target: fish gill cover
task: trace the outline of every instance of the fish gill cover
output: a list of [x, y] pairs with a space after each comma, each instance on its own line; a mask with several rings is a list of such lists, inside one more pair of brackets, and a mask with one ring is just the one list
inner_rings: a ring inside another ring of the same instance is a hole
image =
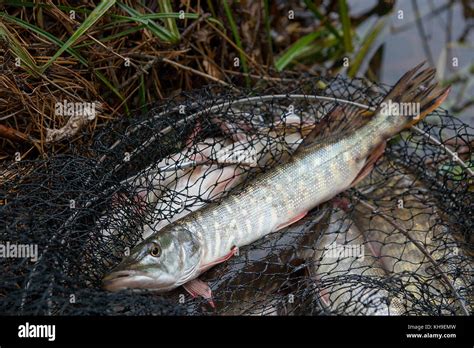
[[213, 305], [206, 299], [189, 295], [182, 286], [163, 294], [128, 290], [109, 292], [102, 288], [102, 279], [140, 240], [187, 213], [241, 189], [256, 176], [288, 160], [302, 139], [321, 118], [338, 105], [355, 104], [362, 109], [377, 107], [388, 88], [361, 80], [337, 77], [329, 80], [308, 78], [276, 87], [265, 86], [241, 93], [219, 86], [212, 86], [190, 93], [184, 93], [153, 106], [149, 112], [138, 118], [117, 120], [94, 136], [92, 147], [76, 145], [69, 154], [36, 160], [14, 162], [2, 168], [0, 219], [0, 239], [4, 255], [0, 259], [0, 313], [8, 315], [297, 315], [446, 315], [465, 314], [472, 311], [472, 261], [473, 200], [472, 159], [473, 129], [439, 108], [416, 126], [417, 130], [405, 131], [390, 141], [384, 155], [370, 175], [357, 185], [314, 209], [302, 220], [243, 247], [229, 260], [210, 269], [199, 278], [211, 287]]

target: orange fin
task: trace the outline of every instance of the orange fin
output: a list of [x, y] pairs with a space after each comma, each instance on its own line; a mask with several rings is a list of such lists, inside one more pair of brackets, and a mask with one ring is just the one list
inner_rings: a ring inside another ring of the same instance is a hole
[[289, 226], [294, 223], [300, 220], [305, 217], [308, 212], [304, 212], [304, 213], [299, 214], [293, 218], [286, 222], [277, 226], [277, 229], [274, 231], [278, 231], [284, 228]]
[[351, 130], [355, 130], [365, 125], [371, 118], [364, 115], [365, 110], [357, 106], [351, 105], [337, 105], [328, 113], [315, 128], [315, 132], [318, 137], [323, 137], [331, 135], [345, 133]]
[[364, 166], [356, 177], [351, 184], [351, 188], [355, 186], [367, 176], [372, 171], [375, 166], [375, 165], [378, 160], [383, 154], [385, 150], [386, 144], [386, 142], [384, 141], [374, 149], [374, 150], [368, 157]]
[[196, 278], [188, 282], [183, 285], [184, 289], [194, 298], [198, 296], [200, 296], [207, 300], [212, 307], [215, 308], [215, 305], [212, 299], [212, 292], [208, 284]]
[[420, 114], [413, 119], [405, 128], [409, 128], [417, 123], [423, 119], [429, 114], [442, 104], [449, 94], [451, 87], [449, 86], [443, 89], [435, 88], [435, 84], [433, 87], [428, 89], [429, 90], [424, 91], [424, 98], [421, 103]]
[[426, 69], [416, 74], [421, 68], [425, 63], [424, 61], [413, 68], [407, 71], [397, 82], [384, 99], [384, 102], [391, 100], [398, 103], [403, 102], [409, 101], [413, 98], [413, 94], [420, 85], [431, 81], [435, 73], [434, 69]]

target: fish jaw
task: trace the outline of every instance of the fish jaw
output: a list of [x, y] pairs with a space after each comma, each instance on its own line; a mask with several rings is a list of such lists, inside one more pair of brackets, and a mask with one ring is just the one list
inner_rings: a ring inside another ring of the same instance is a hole
[[146, 289], [165, 292], [176, 287], [177, 279], [166, 273], [154, 271], [153, 265], [149, 263], [148, 248], [146, 244], [143, 246], [139, 245], [132, 251], [131, 255], [127, 257], [108, 274], [103, 278], [102, 285], [105, 290], [113, 292], [126, 289]]
[[128, 289], [146, 289], [158, 292], [167, 292], [177, 287], [175, 279], [168, 277], [158, 279], [151, 276], [146, 272], [130, 270], [124, 270], [120, 271], [115, 271], [109, 274], [104, 278], [102, 283], [105, 290], [113, 292]]

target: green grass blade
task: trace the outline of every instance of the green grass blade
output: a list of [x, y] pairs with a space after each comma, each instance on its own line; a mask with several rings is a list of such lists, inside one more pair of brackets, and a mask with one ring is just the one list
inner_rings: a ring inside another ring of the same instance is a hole
[[165, 42], [174, 43], [178, 40], [172, 33], [165, 28], [157, 24], [153, 21], [149, 19], [143, 17], [141, 13], [123, 3], [119, 2], [118, 1], [117, 5], [131, 16], [130, 18], [139, 23], [145, 24], [148, 30], [149, 30], [156, 36], [161, 40]]
[[[16, 17], [11, 16], [4, 13], [0, 13], [1, 16], [9, 21], [18, 25], [33, 32], [55, 44], [60, 47], [65, 43], [54, 36], [42, 29], [20, 19]], [[69, 47], [66, 51], [81, 62], [83, 64], [87, 66], [87, 61], [81, 56], [73, 49]]]
[[352, 61], [350, 68], [348, 72], [348, 76], [352, 78], [356, 75], [359, 70], [361, 65], [369, 50], [372, 45], [380, 33], [384, 28], [388, 17], [380, 17], [377, 21], [368, 31], [362, 42], [358, 51]]
[[[108, 29], [112, 28], [118, 24], [133, 22], [146, 22], [146, 20], [162, 19], [171, 18], [178, 19], [183, 17], [189, 19], [198, 19], [201, 17], [199, 14], [191, 13], [186, 13], [182, 14], [174, 12], [170, 13], [161, 13], [141, 14], [138, 16], [133, 17], [111, 14], [110, 18], [115, 20], [113, 22], [97, 28], [98, 29]], [[222, 28], [224, 28], [223, 23], [215, 18], [210, 17], [205, 20], [218, 25]]]
[[[59, 47], [63, 47], [64, 42], [58, 39], [54, 36], [47, 32], [42, 29], [35, 26], [16, 17], [11, 16], [4, 13], [0, 13], [2, 17], [9, 21], [25, 28], [33, 32], [55, 44]], [[124, 97], [120, 93], [100, 72], [94, 71], [95, 75], [115, 94], [123, 101]], [[79, 53], [70, 47], [66, 51], [79, 61], [82, 64], [87, 67], [88, 63], [86, 59], [82, 57]]]
[[343, 37], [344, 47], [347, 53], [348, 52], [352, 52], [353, 48], [352, 46], [351, 27], [350, 17], [346, 0], [338, 0], [339, 6], [339, 13], [343, 31]]
[[[145, 19], [158, 19], [173, 18], [178, 19], [183, 15], [177, 12], [163, 13], [158, 13], [142, 14], [137, 11], [138, 17]], [[19, 0], [8, 0], [3, 3], [9, 6], [20, 7], [33, 8], [31, 7], [47, 8], [52, 6], [47, 4], [37, 3], [31, 3], [23, 2]], [[79, 8], [70, 6], [60, 5], [54, 5], [59, 9], [65, 12], [68, 12], [73, 9], [76, 13], [80, 13], [86, 15], [90, 14], [93, 11], [86, 8]], [[130, 17], [111, 13], [109, 18], [117, 20], [107, 25], [113, 25], [116, 23], [132, 22], [136, 20]], [[196, 13], [184, 13], [184, 17], [190, 19], [196, 19], [200, 18], [200, 15]], [[206, 19], [207, 20], [222, 27], [224, 27], [222, 22], [217, 19], [213, 16]], [[120, 6], [120, 3], [117, 4]]]
[[42, 68], [43, 73], [64, 51], [65, 51], [75, 42], [88, 30], [93, 26], [95, 22], [101, 18], [108, 10], [111, 7], [115, 4], [115, 0], [103, 0], [90, 14], [86, 19], [67, 41], [60, 48], [53, 56]]
[[327, 30], [319, 30], [319, 31], [308, 34], [302, 37], [289, 47], [275, 62], [275, 66], [278, 71], [281, 71], [293, 61], [299, 57], [305, 54], [310, 49], [310, 45], [313, 41], [327, 33]]
[[207, 0], [207, 4], [210, 11], [213, 17], [217, 17], [216, 10], [215, 12], [214, 6], [211, 0]]
[[[182, 14], [175, 12], [172, 12], [168, 13], [154, 13], [142, 15], [141, 18], [146, 19], [159, 19], [170, 18], [179, 19], [183, 17], [189, 19], [198, 19], [202, 16], [201, 15], [194, 13], [186, 13]], [[217, 24], [221, 27], [224, 28], [224, 26], [222, 22], [215, 18], [209, 17], [205, 20], [216, 24]]]
[[244, 51], [242, 46], [241, 41], [237, 27], [233, 17], [232, 12], [228, 3], [228, 0], [223, 0], [222, 2], [228, 20], [231, 27], [231, 30], [236, 44], [239, 48], [240, 49], [239, 54], [242, 65], [243, 70], [246, 75], [245, 78], [247, 86], [251, 85], [250, 84], [250, 79], [247, 74], [248, 74], [248, 70], [247, 61], [245, 56], [242, 51]]
[[21, 62], [21, 66], [32, 75], [37, 77], [42, 75], [41, 69], [37, 66], [34, 60], [28, 52], [16, 38], [7, 28], [4, 24], [0, 22], [0, 38], [3, 38], [8, 44], [10, 49], [12, 50], [16, 57], [20, 58]]
[[[180, 40], [180, 34], [178, 29], [176, 23], [175, 19], [171, 17], [165, 17], [164, 20], [165, 25], [166, 25], [168, 30], [175, 36], [177, 42]], [[173, 11], [172, 6], [170, 0], [160, 0], [159, 3], [160, 9], [162, 13], [172, 13]]]
[[[106, 42], [111, 41], [124, 36], [128, 36], [128, 35], [141, 30], [146, 26], [142, 24], [137, 26], [136, 26], [126, 30], [124, 30], [115, 34], [99, 39], [102, 43]], [[97, 43], [92, 40], [90, 40], [75, 46], [76, 49], [86, 47]]]
[[[118, 97], [119, 97], [121, 101], [124, 101], [125, 99], [124, 97], [115, 87], [103, 74], [99, 72], [95, 72], [95, 74], [109, 89], [111, 91]], [[129, 113], [129, 109], [127, 103], [125, 103], [124, 106], [127, 114]]]
[[268, 46], [269, 52], [271, 59], [273, 59], [273, 47], [271, 33], [270, 15], [270, 11], [269, 4], [268, 0], [264, 0], [264, 13], [265, 29], [267, 37], [268, 42]]

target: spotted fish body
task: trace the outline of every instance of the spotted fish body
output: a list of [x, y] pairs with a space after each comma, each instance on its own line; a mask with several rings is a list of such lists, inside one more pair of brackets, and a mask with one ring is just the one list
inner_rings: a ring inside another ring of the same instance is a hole
[[[189, 282], [214, 265], [224, 261], [239, 247], [248, 244], [297, 220], [314, 207], [352, 186], [361, 173], [373, 160], [371, 156], [386, 140], [411, 124], [414, 118], [405, 115], [392, 115], [377, 111], [371, 116], [362, 115], [360, 108], [336, 106], [321, 122], [305, 140], [288, 162], [259, 176], [239, 192], [228, 196], [219, 203], [210, 204], [165, 227], [152, 235], [133, 249], [131, 255], [103, 280], [105, 288], [111, 290], [126, 288], [144, 288], [165, 291]], [[441, 103], [447, 95], [448, 90], [436, 91], [432, 85], [420, 91], [419, 87], [431, 80], [435, 74], [434, 69], [427, 69], [417, 74], [418, 66], [405, 74], [384, 100], [419, 102], [422, 116], [428, 113]], [[202, 294], [203, 288], [189, 292]]]
[[[377, 123], [337, 141], [331, 141], [322, 146], [317, 144], [295, 155], [292, 161], [258, 178], [239, 193], [230, 196], [220, 204], [211, 205], [179, 221], [182, 227], [197, 235], [203, 246], [201, 264], [206, 265], [228, 254], [232, 247], [246, 245], [276, 230], [292, 218], [300, 215], [348, 188], [362, 168], [370, 150], [382, 140], [376, 129]], [[371, 140], [362, 142], [363, 138]]]

